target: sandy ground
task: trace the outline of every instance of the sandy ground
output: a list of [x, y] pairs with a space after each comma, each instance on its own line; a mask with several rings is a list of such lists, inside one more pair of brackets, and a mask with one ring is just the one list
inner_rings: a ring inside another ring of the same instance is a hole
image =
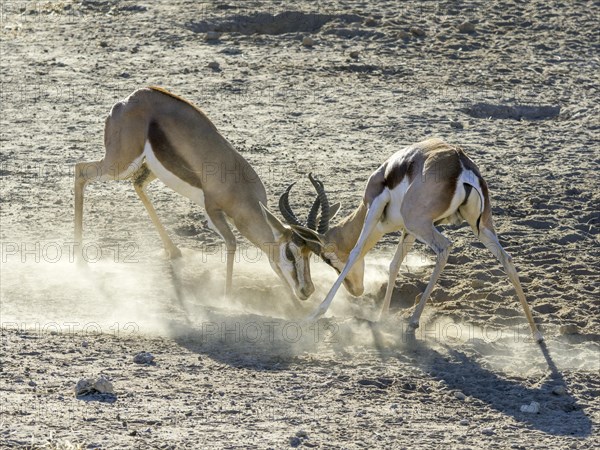
[[[0, 155], [2, 264], [1, 285], [0, 447], [41, 448], [410, 448], [593, 448], [599, 446], [600, 392], [599, 126], [597, 2], [423, 2], [299, 1], [295, 2], [89, 1], [78, 2], [2, 2]], [[386, 269], [398, 235], [387, 236], [368, 259], [365, 296], [356, 299], [341, 291], [327, 318], [311, 326], [300, 323], [325, 295], [336, 274], [321, 262], [311, 262], [317, 292], [301, 308], [294, 304], [264, 258], [243, 244], [235, 270], [235, 295], [228, 301], [220, 296], [225, 272], [218, 237], [205, 226], [201, 209], [155, 182], [150, 189], [156, 209], [185, 255], [173, 264], [166, 260], [154, 229], [129, 182], [96, 183], [87, 189], [84, 220], [90, 264], [79, 271], [71, 261], [73, 163], [103, 157], [103, 120], [112, 105], [142, 85], [161, 85], [198, 104], [262, 176], [272, 204], [290, 181], [300, 180], [291, 197], [296, 210], [305, 215], [314, 195], [305, 175], [312, 170], [324, 179], [332, 201], [342, 201], [341, 216], [353, 210], [370, 173], [399, 147], [434, 135], [463, 146], [480, 167], [491, 188], [494, 215], [502, 242], [513, 256], [535, 316], [547, 339], [542, 348], [531, 341], [524, 316], [504, 272], [465, 227], [445, 227], [455, 246], [415, 337], [407, 335], [404, 314], [431, 275], [432, 253], [418, 244], [397, 279], [392, 318], [379, 325], [372, 322], [385, 289]], [[74, 398], [73, 388], [80, 378], [102, 376], [112, 381], [115, 393]], [[143, 350], [156, 356], [153, 365], [135, 364], [132, 357]], [[539, 403], [538, 414], [520, 411], [533, 401]], [[207, 30], [221, 33], [217, 41], [205, 41]], [[315, 40], [312, 48], [301, 45], [305, 35]]]

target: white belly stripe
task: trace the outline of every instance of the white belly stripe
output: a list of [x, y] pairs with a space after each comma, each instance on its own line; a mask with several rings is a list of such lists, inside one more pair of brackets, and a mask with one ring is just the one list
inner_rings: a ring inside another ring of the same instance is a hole
[[165, 168], [158, 159], [154, 153], [149, 141], [146, 141], [143, 154], [146, 159], [146, 163], [150, 169], [164, 184], [178, 193], [188, 198], [203, 207], [205, 206], [203, 190], [189, 184]]

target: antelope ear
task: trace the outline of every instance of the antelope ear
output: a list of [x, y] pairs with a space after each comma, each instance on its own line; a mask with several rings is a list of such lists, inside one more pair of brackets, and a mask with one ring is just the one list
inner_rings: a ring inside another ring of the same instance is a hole
[[330, 206], [329, 220], [333, 219], [335, 216], [339, 211], [341, 207], [341, 203], [339, 202]]
[[322, 235], [311, 229], [303, 226], [291, 225], [291, 229], [304, 240], [309, 243], [317, 244], [320, 248], [326, 245], [323, 239]]
[[266, 206], [259, 202], [261, 207], [262, 213], [264, 217], [272, 231], [275, 239], [280, 239], [285, 233], [288, 229]]

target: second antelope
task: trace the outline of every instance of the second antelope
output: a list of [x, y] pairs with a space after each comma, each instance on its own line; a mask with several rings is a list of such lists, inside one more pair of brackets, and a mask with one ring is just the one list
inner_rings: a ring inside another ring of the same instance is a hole
[[[396, 153], [379, 167], [369, 178], [362, 201], [356, 210], [337, 225], [329, 229], [328, 224], [318, 229], [304, 230], [308, 246], [340, 274], [325, 299], [311, 317], [313, 321], [326, 312], [342, 282], [352, 295], [357, 296], [363, 294], [364, 257], [386, 233], [402, 230], [402, 234], [396, 251], [389, 268], [389, 279], [381, 312], [382, 317], [388, 312], [394, 285], [401, 263], [412, 246], [417, 239], [430, 247], [436, 254], [436, 263], [430, 279], [410, 320], [410, 325], [413, 329], [418, 327], [420, 317], [427, 301], [447, 261], [452, 243], [436, 229], [436, 225], [447, 223], [459, 224], [466, 220], [476, 236], [502, 264], [515, 290], [536, 340], [541, 341], [542, 337], [534, 321], [512, 260], [500, 244], [493, 225], [488, 187], [476, 165], [460, 148], [448, 144], [438, 139], [430, 139], [410, 146]], [[320, 195], [321, 207], [330, 208], [326, 196]], [[286, 219], [294, 214], [283, 214]], [[302, 227], [296, 224], [295, 229]]]
[[209, 224], [225, 241], [227, 252], [226, 294], [231, 292], [234, 256], [236, 249], [236, 240], [226, 219], [231, 219], [242, 235], [266, 253], [273, 269], [298, 298], [307, 299], [314, 290], [310, 275], [308, 259], [310, 253], [300, 235], [282, 223], [266, 208], [267, 200], [265, 188], [258, 175], [250, 165], [219, 132], [204, 113], [183, 99], [161, 88], [151, 87], [135, 91], [126, 99], [114, 105], [105, 123], [105, 157], [99, 161], [77, 163], [75, 169], [75, 243], [82, 245], [83, 199], [85, 185], [95, 180], [113, 180], [132, 179], [136, 192], [146, 209], [161, 238], [167, 252], [172, 259], [181, 255], [162, 225], [145, 191], [145, 187], [157, 177], [175, 191], [191, 199], [205, 208]]

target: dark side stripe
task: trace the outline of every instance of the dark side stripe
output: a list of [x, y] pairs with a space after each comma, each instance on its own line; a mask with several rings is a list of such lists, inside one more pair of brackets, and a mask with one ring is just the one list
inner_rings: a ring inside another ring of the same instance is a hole
[[185, 182], [195, 187], [202, 189], [202, 185], [201, 181], [202, 175], [201, 171], [195, 171], [183, 157], [178, 152], [176, 148], [169, 139], [157, 121], [153, 120], [149, 125], [148, 134], [148, 139], [151, 145], [153, 152], [162, 165], [169, 171]]

